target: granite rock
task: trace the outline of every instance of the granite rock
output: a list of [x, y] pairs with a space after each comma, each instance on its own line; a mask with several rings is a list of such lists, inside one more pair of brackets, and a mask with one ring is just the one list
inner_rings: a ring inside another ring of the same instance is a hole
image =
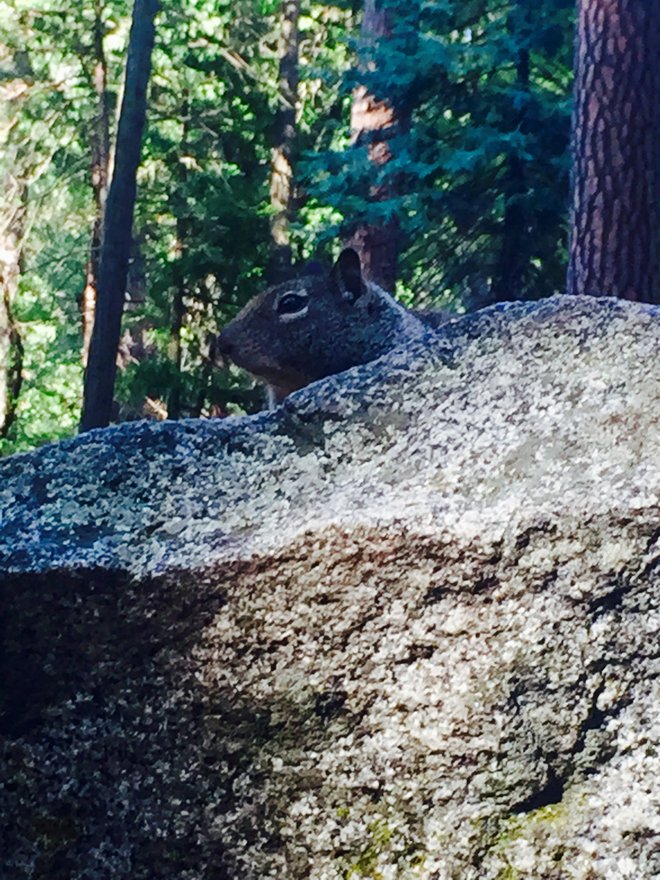
[[411, 347], [301, 390], [273, 412], [236, 420], [122, 424], [0, 462], [0, 876], [16, 880], [156, 880], [340, 880], [363, 877], [375, 880], [650, 879], [660, 876], [660, 497], [660, 312], [652, 307], [610, 300], [558, 297], [537, 303], [503, 305], [466, 317]]

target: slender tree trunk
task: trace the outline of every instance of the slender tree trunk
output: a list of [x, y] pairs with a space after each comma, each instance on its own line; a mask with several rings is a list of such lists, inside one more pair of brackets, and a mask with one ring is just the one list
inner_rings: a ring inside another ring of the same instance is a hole
[[573, 122], [573, 191], [567, 293], [613, 296], [640, 301], [658, 302], [660, 297], [657, 247], [660, 191], [658, 154], [660, 143], [660, 3], [653, 0], [579, 0], [575, 66], [575, 100]]
[[2, 173], [0, 177], [0, 438], [7, 438], [16, 418], [18, 402], [23, 382], [24, 345], [13, 311], [23, 266], [24, 239], [26, 235], [29, 173], [24, 146], [16, 141], [16, 122], [20, 116], [33, 79], [33, 73], [28, 52], [22, 51], [3, 59], [7, 65], [6, 72], [11, 71], [14, 75], [6, 78], [0, 85], [0, 147], [2, 151]]
[[125, 87], [119, 121], [113, 175], [107, 199], [98, 283], [97, 307], [85, 378], [81, 431], [108, 425], [111, 419], [117, 355], [127, 280], [136, 192], [136, 174], [140, 159], [142, 135], [146, 117], [147, 93], [155, 31], [154, 21], [158, 8], [158, 0], [135, 0], [126, 69]]
[[182, 360], [183, 350], [181, 337], [186, 315], [185, 296], [186, 292], [183, 262], [185, 256], [187, 236], [184, 220], [177, 218], [177, 230], [175, 278], [175, 283], [172, 306], [172, 314], [168, 355], [174, 366], [175, 372], [173, 383], [168, 396], [167, 407], [167, 417], [171, 419], [179, 419], [181, 414], [181, 396]]
[[107, 65], [104, 48], [104, 31], [105, 27], [103, 19], [104, 3], [100, 0], [95, 1], [95, 13], [91, 79], [97, 102], [95, 119], [91, 133], [92, 157], [92, 174], [91, 178], [95, 208], [89, 256], [85, 272], [85, 283], [82, 297], [83, 365], [87, 363], [95, 316], [100, 258], [103, 230], [103, 221], [107, 191], [110, 150], [110, 120], [107, 87]]
[[276, 283], [287, 277], [291, 270], [292, 256], [290, 241], [290, 225], [294, 211], [294, 170], [293, 165], [297, 133], [296, 124], [296, 113], [299, 67], [298, 19], [300, 12], [300, 0], [283, 0], [281, 29], [279, 43], [279, 77], [278, 94], [280, 103], [275, 122], [271, 164], [270, 193], [272, 213], [270, 226], [273, 245], [272, 257], [267, 272], [270, 283]]
[[3, 186], [4, 203], [0, 223], [0, 437], [7, 437], [16, 415], [16, 409], [23, 381], [23, 344], [20, 332], [13, 315], [13, 308], [22, 268], [23, 241], [25, 229], [27, 194], [27, 186], [24, 180], [8, 171]]
[[[351, 138], [355, 145], [367, 145], [370, 162], [377, 168], [384, 166], [392, 159], [391, 139], [409, 133], [411, 124], [410, 89], [401, 90], [391, 85], [388, 94], [372, 94], [364, 84], [354, 90], [351, 112]], [[372, 72], [378, 65], [378, 55], [414, 52], [417, 33], [418, 3], [410, 2], [405, 5], [403, 0], [365, 0], [361, 33], [362, 49], [361, 68]], [[362, 222], [353, 229], [347, 241], [359, 252], [365, 274], [387, 290], [393, 290], [398, 276], [398, 260], [402, 242], [399, 218], [393, 215], [388, 221], [379, 224]], [[401, 181], [392, 180], [385, 184], [370, 187], [369, 198], [370, 202], [381, 202], [394, 197], [401, 188]]]
[[[189, 234], [186, 204], [186, 191], [188, 174], [185, 162], [180, 161], [178, 166], [179, 172], [179, 189], [182, 195], [181, 204], [177, 213], [176, 226], [177, 233], [176, 248], [176, 258], [174, 268], [174, 285], [169, 347], [169, 356], [175, 366], [176, 374], [168, 399], [168, 418], [177, 419], [181, 416], [182, 341], [181, 336], [186, 314], [185, 298], [186, 288], [185, 260]], [[181, 146], [181, 157], [185, 157], [188, 147], [189, 118], [190, 110], [189, 98], [186, 93], [181, 108], [181, 116], [183, 123]]]
[[[518, 153], [512, 151], [507, 158], [504, 185], [505, 204], [500, 252], [494, 269], [491, 293], [493, 302], [520, 298], [522, 293], [528, 250], [525, 245], [528, 234], [528, 221], [523, 200], [527, 191], [525, 163]], [[518, 0], [509, 28], [513, 36], [528, 38], [530, 26], [530, 8], [527, 0]], [[530, 83], [530, 61], [528, 48], [522, 47], [517, 51], [516, 66], [516, 86], [519, 93], [528, 95]], [[514, 128], [524, 131], [526, 107], [523, 103], [514, 118]]]

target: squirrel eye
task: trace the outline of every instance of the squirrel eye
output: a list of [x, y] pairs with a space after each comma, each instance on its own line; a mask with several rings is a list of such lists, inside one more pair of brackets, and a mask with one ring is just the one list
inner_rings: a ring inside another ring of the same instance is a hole
[[279, 300], [277, 304], [277, 312], [281, 315], [292, 315], [305, 309], [308, 304], [308, 296], [295, 293], [285, 293]]

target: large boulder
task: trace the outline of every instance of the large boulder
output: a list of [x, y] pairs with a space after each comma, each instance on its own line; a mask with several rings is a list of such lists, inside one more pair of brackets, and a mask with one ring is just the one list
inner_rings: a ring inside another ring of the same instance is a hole
[[620, 301], [560, 297], [539, 303], [498, 306], [459, 321], [414, 347], [309, 387], [272, 413], [224, 421], [123, 424], [0, 462], [0, 558], [2, 622], [0, 665], [0, 876], [18, 880], [175, 880], [342, 880], [346, 878], [449, 880], [660, 877], [660, 594], [660, 312]]

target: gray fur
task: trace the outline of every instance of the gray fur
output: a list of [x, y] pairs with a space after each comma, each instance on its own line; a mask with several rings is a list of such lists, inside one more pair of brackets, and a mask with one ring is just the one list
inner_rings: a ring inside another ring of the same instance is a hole
[[351, 249], [344, 249], [329, 275], [302, 277], [270, 288], [252, 299], [217, 338], [217, 351], [267, 384], [271, 408], [289, 394], [315, 381], [377, 358], [406, 341], [420, 338], [444, 321], [432, 312], [417, 315], [400, 304], [388, 293], [362, 276], [358, 254]]

